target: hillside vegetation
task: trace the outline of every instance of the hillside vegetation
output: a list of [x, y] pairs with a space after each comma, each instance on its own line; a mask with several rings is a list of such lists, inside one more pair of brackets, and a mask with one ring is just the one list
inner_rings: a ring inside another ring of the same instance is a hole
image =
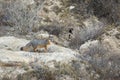
[[[120, 0], [0, 0], [0, 80], [120, 80]], [[48, 48], [48, 52], [30, 52], [20, 51], [21, 47], [26, 45], [30, 40], [37, 39], [47, 38], [52, 35], [52, 40], [51, 44]], [[4, 66], [7, 64], [14, 65], [18, 64], [18, 62], [20, 66]]]

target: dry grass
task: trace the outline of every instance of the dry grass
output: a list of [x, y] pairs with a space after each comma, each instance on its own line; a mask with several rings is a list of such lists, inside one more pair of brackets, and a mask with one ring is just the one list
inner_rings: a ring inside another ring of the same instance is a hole
[[[74, 33], [73, 34], [74, 38], [71, 40], [69, 45], [71, 48], [75, 48], [79, 49], [80, 45], [89, 40], [95, 39], [101, 35], [101, 33], [102, 35], [104, 31], [104, 27], [102, 26], [100, 26], [96, 25], [98, 26], [93, 25], [95, 26], [85, 27], [80, 29], [78, 28], [74, 29]], [[94, 24], [94, 23], [93, 22], [93, 24]], [[96, 24], [96, 23], [95, 22], [95, 24]]]
[[37, 6], [34, 4], [27, 5], [21, 0], [14, 0], [6, 1], [2, 0], [0, 3], [1, 7], [0, 12], [1, 19], [0, 19], [2, 23], [1, 24], [3, 23], [3, 25], [6, 23], [10, 26], [14, 27], [17, 32], [21, 34], [27, 34], [27, 33], [32, 31], [35, 27], [39, 27], [39, 23], [40, 19], [38, 15], [37, 14], [42, 8], [42, 7], [44, 3], [44, 2], [45, 1], [41, 2], [41, 4]]
[[[119, 61], [120, 55], [116, 52], [114, 51], [113, 53], [113, 51], [108, 49], [104, 46], [103, 45], [102, 43], [97, 43], [99, 44], [91, 45], [90, 44], [88, 51], [87, 51], [84, 53], [83, 54], [85, 60], [88, 61], [89, 65], [90, 65], [92, 66], [88, 68], [90, 68], [90, 74], [92, 70], [95, 71], [95, 74], [99, 74], [99, 76], [98, 80], [119, 80], [120, 78], [119, 79], [120, 73], [120, 65], [119, 63], [120, 59]], [[95, 77], [93, 76], [95, 75], [91, 76], [91, 77]]]

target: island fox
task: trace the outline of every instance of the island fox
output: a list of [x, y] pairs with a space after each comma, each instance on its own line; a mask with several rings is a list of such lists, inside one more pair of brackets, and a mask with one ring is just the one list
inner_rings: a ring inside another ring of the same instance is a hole
[[39, 50], [37, 49], [44, 48], [46, 53], [47, 49], [47, 46], [50, 45], [50, 40], [48, 39], [35, 39], [31, 41], [23, 47], [19, 48], [23, 51], [33, 52], [37, 52]]

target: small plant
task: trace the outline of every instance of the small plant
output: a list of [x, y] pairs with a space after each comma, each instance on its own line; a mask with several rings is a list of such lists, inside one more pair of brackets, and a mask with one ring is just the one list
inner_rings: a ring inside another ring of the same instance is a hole
[[[74, 48], [79, 49], [80, 45], [89, 40], [95, 39], [101, 35], [102, 33], [103, 35], [104, 29], [103, 24], [94, 20], [95, 19], [90, 19], [90, 23], [92, 23], [88, 26], [84, 26], [83, 28], [79, 27], [81, 28], [77, 27], [79, 28], [74, 28], [73, 34], [74, 38], [70, 41], [70, 44], [69, 44], [71, 48]], [[88, 22], [89, 24], [89, 21]]]

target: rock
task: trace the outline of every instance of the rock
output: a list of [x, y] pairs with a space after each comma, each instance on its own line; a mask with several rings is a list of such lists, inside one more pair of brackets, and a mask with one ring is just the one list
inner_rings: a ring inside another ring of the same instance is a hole
[[75, 6], [70, 6], [69, 9], [71, 10], [75, 8]]
[[84, 44], [80, 46], [79, 50], [81, 54], [86, 54], [86, 51], [87, 53], [90, 49], [89, 48], [94, 46], [98, 46], [99, 41], [97, 40], [93, 40], [95, 41], [89, 41]]
[[[23, 80], [23, 76], [21, 75], [25, 74], [29, 76], [30, 75], [28, 74], [33, 75], [32, 73], [30, 74], [29, 69], [33, 68], [32, 70], [37, 68], [38, 72], [40, 67], [41, 69], [41, 66], [47, 65], [49, 67], [54, 68], [55, 64], [54, 65], [54, 60], [57, 64], [59, 62], [63, 63], [67, 63], [71, 61], [76, 59], [75, 55], [77, 54], [79, 54], [75, 52], [70, 49], [59, 46], [52, 43], [48, 48], [48, 52], [44, 53], [46, 52], [36, 53], [38, 52], [28, 52], [20, 51], [20, 47], [26, 45], [29, 41], [24, 39], [20, 39], [12, 36], [7, 36], [9, 37], [0, 37], [0, 61], [2, 62], [1, 64], [7, 63], [8, 65], [8, 63], [17, 64], [17, 62], [22, 66], [18, 67], [20, 66], [15, 67], [17, 66], [0, 66], [0, 79], [10, 78], [8, 79], [13, 80], [18, 80], [17, 78], [21, 76]], [[32, 80], [33, 77], [29, 78], [31, 79], [24, 79], [27, 80]], [[37, 73], [37, 71], [34, 73], [39, 74], [43, 73], [41, 72]], [[28, 68], [28, 71], [26, 71], [26, 68]], [[7, 74], [7, 75], [4, 74], [8, 73]], [[36, 75], [35, 78], [37, 77]], [[14, 74], [14, 78], [13, 76]]]
[[[30, 41], [23, 39], [19, 39], [12, 36], [7, 36], [9, 37], [1, 37], [0, 40], [0, 49], [3, 49], [15, 51], [19, 51], [21, 49], [19, 48], [23, 46]], [[22, 42], [22, 40], [23, 40], [23, 41]]]
[[45, 39], [49, 38], [50, 35], [46, 32], [42, 30], [41, 31], [34, 34], [35, 38], [40, 39]]
[[116, 36], [110, 36], [112, 37], [108, 36], [104, 36], [103, 39], [102, 43], [106, 46], [104, 47], [106, 47], [111, 51], [120, 51], [120, 40], [116, 38], [114, 37]]

